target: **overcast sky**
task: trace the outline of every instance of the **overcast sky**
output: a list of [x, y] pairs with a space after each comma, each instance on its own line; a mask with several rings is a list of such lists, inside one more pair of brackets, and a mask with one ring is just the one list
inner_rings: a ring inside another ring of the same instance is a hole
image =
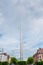
[[22, 41], [23, 49], [24, 59], [25, 59], [30, 56], [31, 56], [35, 53], [38, 48], [43, 48], [43, 0], [0, 0], [0, 48], [4, 48], [4, 52], [5, 51], [11, 55], [12, 56], [14, 56], [18, 58], [20, 57], [20, 21], [22, 21]]

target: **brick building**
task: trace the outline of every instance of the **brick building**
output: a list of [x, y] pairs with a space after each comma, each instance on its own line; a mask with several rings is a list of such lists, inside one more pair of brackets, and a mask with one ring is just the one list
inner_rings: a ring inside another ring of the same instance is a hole
[[43, 48], [39, 48], [35, 54], [33, 56], [34, 60], [37, 61], [43, 61]]

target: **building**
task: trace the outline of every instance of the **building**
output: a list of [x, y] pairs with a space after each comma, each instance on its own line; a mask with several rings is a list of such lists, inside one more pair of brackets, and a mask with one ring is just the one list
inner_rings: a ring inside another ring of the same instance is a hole
[[43, 48], [39, 48], [35, 54], [33, 56], [34, 60], [40, 62], [38, 61], [43, 61]]
[[10, 56], [8, 54], [3, 52], [4, 53], [0, 53], [0, 62], [9, 62], [9, 64], [11, 59]]

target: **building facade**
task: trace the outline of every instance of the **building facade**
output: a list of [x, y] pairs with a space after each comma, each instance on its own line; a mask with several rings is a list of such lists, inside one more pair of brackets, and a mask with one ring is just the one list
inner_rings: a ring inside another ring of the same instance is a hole
[[38, 61], [43, 61], [43, 49], [41, 48], [39, 48], [35, 54], [33, 56], [34, 60], [40, 62]]
[[10, 57], [7, 53], [0, 53], [0, 62], [9, 62], [10, 63], [11, 58]]

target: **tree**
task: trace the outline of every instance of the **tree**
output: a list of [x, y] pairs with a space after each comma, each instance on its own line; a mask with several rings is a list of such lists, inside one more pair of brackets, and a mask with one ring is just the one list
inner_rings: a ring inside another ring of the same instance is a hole
[[8, 62], [2, 62], [1, 61], [2, 65], [8, 65]]
[[16, 64], [18, 63], [18, 60], [14, 57], [11, 58], [11, 63]]
[[26, 61], [20, 61], [19, 60], [18, 65], [26, 65]]
[[27, 60], [27, 64], [32, 64], [34, 61], [33, 57], [29, 57]]

